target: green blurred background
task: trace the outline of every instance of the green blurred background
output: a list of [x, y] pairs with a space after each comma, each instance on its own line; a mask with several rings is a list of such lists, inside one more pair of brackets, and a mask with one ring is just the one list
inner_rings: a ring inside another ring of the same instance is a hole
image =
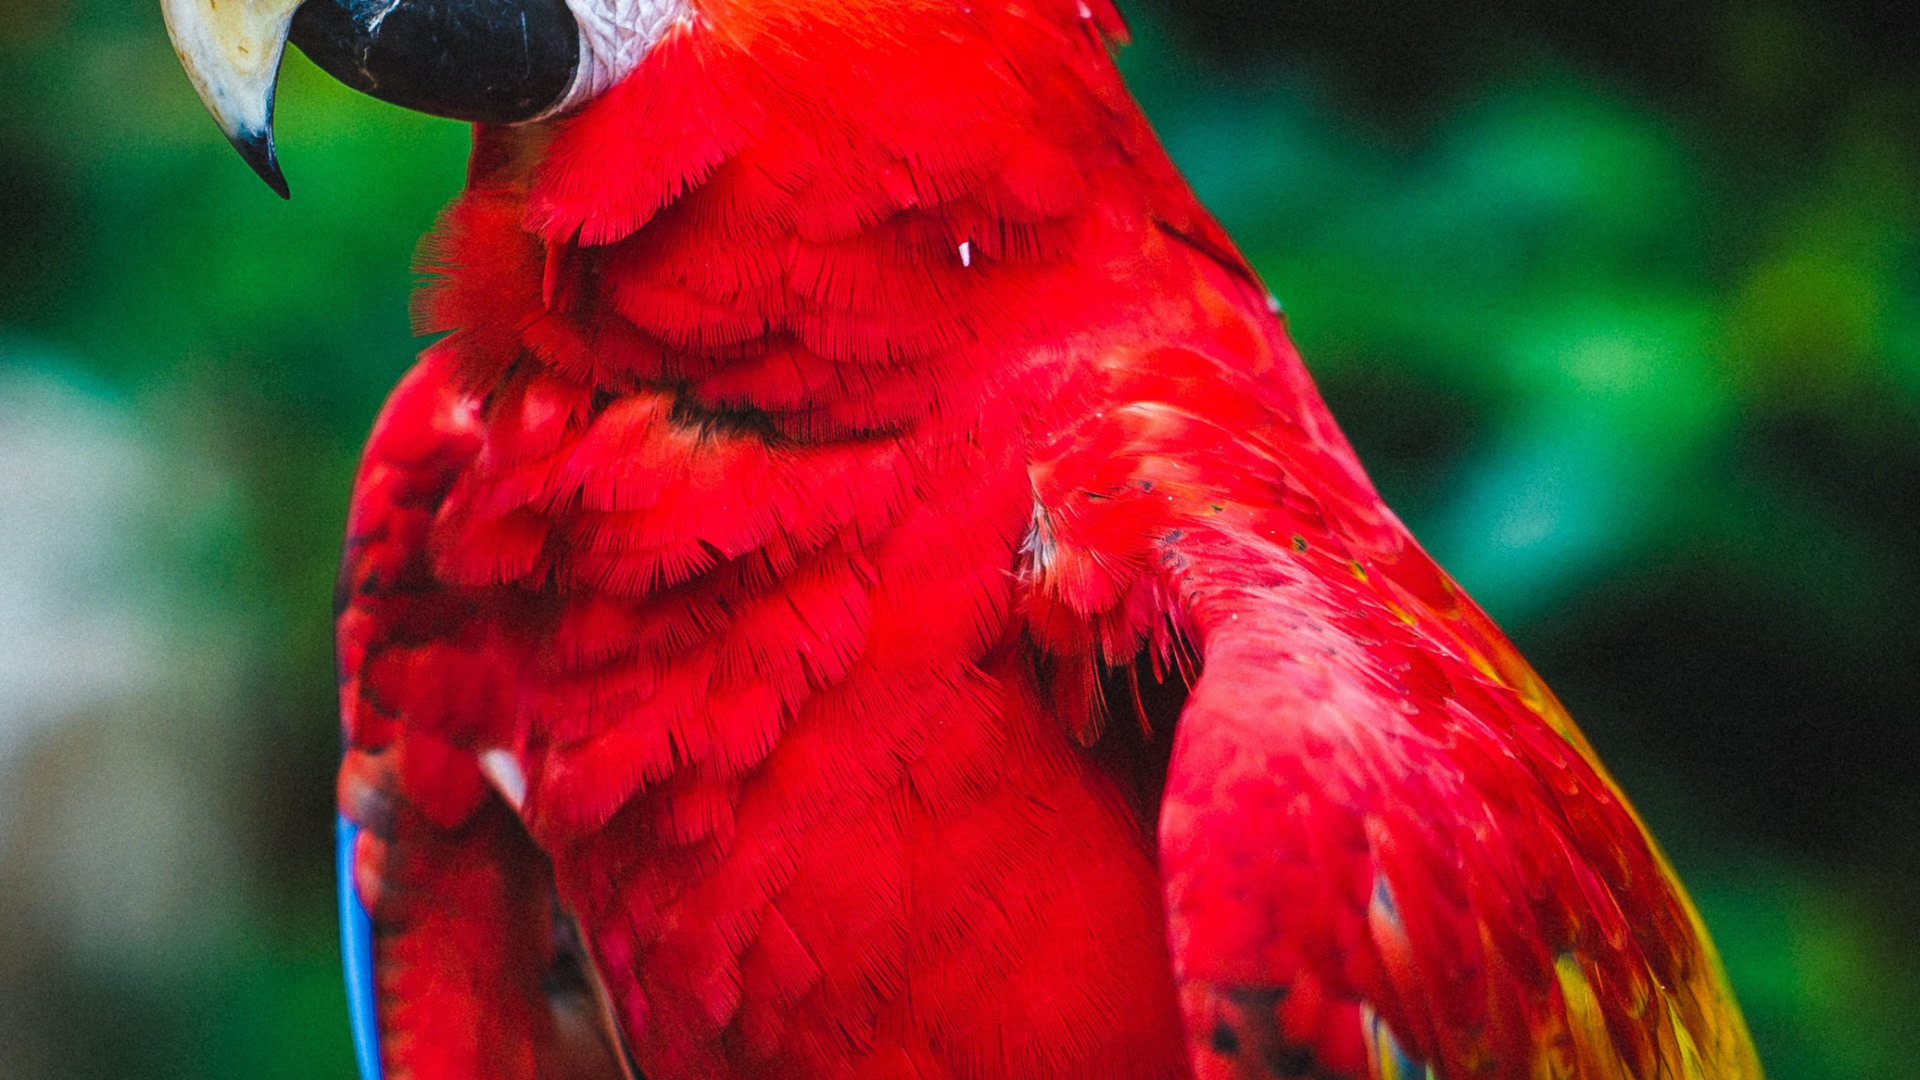
[[[1579, 717], [1668, 847], [1713, 927], [1771, 1073], [1778, 1080], [1912, 1075], [1920, 995], [1920, 750], [1920, 151], [1920, 14], [1900, 2], [1488, 0], [1476, 6], [1322, 0], [1136, 0], [1126, 68], [1174, 154], [1280, 296], [1325, 392], [1385, 491], [1416, 532], [1504, 623]], [[334, 717], [328, 606], [349, 479], [372, 413], [417, 349], [406, 317], [413, 245], [460, 183], [467, 131], [353, 96], [293, 57], [281, 89], [281, 146], [296, 198], [283, 205], [224, 146], [176, 66], [151, 0], [0, 0], [0, 963], [0, 1077], [333, 1077], [351, 1072], [329, 897]]]

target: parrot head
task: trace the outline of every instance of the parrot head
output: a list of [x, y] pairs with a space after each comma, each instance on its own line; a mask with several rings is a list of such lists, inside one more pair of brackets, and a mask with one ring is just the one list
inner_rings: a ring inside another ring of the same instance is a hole
[[[249, 165], [284, 198], [288, 193], [273, 139], [274, 90], [284, 48], [290, 41], [331, 76], [378, 99], [433, 115], [491, 124], [521, 124], [576, 110], [624, 79], [677, 24], [695, 25], [738, 43], [774, 41], [786, 53], [802, 52], [823, 27], [856, 28], [855, 36], [875, 43], [889, 40], [892, 30], [970, 9], [956, 0], [161, 0], [170, 35], [187, 74], [223, 132]], [[1106, 0], [1065, 4], [1115, 37], [1123, 35]]]
[[696, 18], [694, 0], [161, 0], [174, 47], [191, 81], [223, 132], [254, 170], [284, 198], [289, 192], [276, 157], [273, 134], [274, 91], [282, 55], [289, 41], [335, 78], [378, 99], [431, 114], [469, 121], [510, 124], [537, 120], [581, 105], [623, 78], [675, 21]]

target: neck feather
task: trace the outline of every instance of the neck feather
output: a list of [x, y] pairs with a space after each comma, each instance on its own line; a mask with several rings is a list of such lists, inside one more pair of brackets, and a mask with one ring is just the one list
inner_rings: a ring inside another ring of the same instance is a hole
[[460, 333], [476, 380], [529, 361], [603, 389], [671, 385], [691, 408], [736, 413], [806, 437], [894, 428], [929, 414], [944, 395], [991, 393], [1017, 383], [1046, 391], [1030, 374], [1087, 324], [1090, 303], [1113, 304], [1157, 223], [1198, 214], [1120, 81], [1109, 56], [1110, 8], [1068, 3], [948, 5], [882, 32], [850, 22], [802, 18], [806, 5], [779, 5], [806, 26], [681, 21], [657, 43], [631, 76], [575, 115], [526, 130], [480, 129], [470, 187], [428, 248], [427, 263], [442, 279], [425, 297], [425, 324]]

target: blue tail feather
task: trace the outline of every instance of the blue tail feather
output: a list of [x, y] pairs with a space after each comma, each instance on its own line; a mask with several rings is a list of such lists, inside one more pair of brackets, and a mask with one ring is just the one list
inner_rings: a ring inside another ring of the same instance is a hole
[[382, 1080], [375, 995], [371, 920], [354, 884], [354, 847], [361, 827], [342, 815], [337, 815], [336, 868], [342, 951], [349, 1015], [360, 1080]]

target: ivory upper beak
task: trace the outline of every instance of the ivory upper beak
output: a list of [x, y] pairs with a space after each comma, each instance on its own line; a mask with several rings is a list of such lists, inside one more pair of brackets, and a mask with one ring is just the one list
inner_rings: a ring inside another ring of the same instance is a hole
[[302, 0], [160, 0], [173, 45], [193, 85], [228, 139], [260, 176], [285, 199], [289, 192], [275, 155], [272, 124], [276, 81], [293, 14]]

